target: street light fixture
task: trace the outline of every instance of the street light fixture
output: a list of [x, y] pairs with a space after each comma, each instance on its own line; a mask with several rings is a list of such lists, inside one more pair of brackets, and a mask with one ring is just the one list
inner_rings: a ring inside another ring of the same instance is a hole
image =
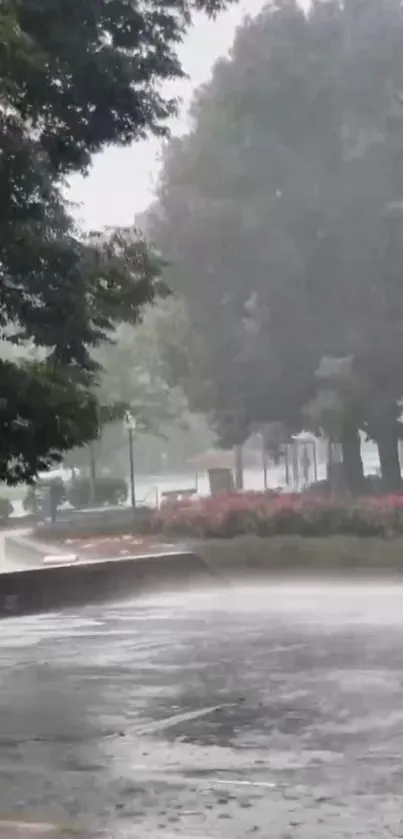
[[124, 425], [125, 429], [128, 433], [129, 443], [130, 476], [131, 500], [131, 505], [134, 511], [136, 507], [135, 488], [134, 467], [133, 444], [133, 438], [136, 430], [137, 424], [135, 416], [130, 411], [126, 411], [124, 417]]

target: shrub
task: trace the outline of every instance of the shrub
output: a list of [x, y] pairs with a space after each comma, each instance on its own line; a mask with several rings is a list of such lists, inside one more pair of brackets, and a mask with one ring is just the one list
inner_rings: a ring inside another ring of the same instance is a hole
[[198, 500], [190, 505], [172, 505], [155, 512], [153, 524], [154, 530], [171, 537], [186, 538], [228, 538], [249, 533], [261, 536], [289, 535], [312, 536], [350, 535], [383, 537], [396, 534], [403, 534], [403, 496], [372, 496], [352, 501], [305, 495], [285, 495], [273, 497], [263, 493], [239, 493]]
[[327, 479], [323, 479], [312, 483], [302, 490], [303, 495], [330, 495], [331, 491], [330, 483]]
[[[95, 483], [95, 504], [100, 506], [107, 505], [117, 505], [126, 501], [128, 493], [128, 487], [125, 479], [117, 476], [105, 476], [107, 477], [98, 478]], [[86, 477], [80, 477], [72, 480], [67, 489], [67, 499], [72, 506], [76, 508], [89, 507], [92, 497], [92, 483], [90, 479]]]
[[41, 541], [48, 540], [52, 542], [67, 539], [122, 536], [124, 534], [129, 534], [142, 536], [154, 534], [154, 516], [155, 510], [146, 506], [137, 506], [134, 511], [131, 507], [121, 507], [119, 511], [105, 508], [100, 515], [81, 515], [77, 518], [76, 511], [72, 510], [70, 518], [68, 511], [66, 517], [58, 518], [54, 524], [41, 523], [35, 533]]
[[28, 488], [27, 492], [23, 500], [23, 506], [26, 512], [33, 513], [37, 511], [39, 496], [53, 487], [56, 493], [57, 507], [66, 500], [66, 486], [62, 478], [57, 477], [55, 478], [44, 478], [39, 480], [34, 484]]
[[13, 506], [11, 502], [8, 498], [0, 497], [0, 522], [4, 523], [8, 520], [13, 511]]
[[[365, 495], [373, 495], [380, 496], [382, 493], [382, 479], [380, 475], [376, 474], [365, 475], [363, 493]], [[301, 492], [305, 494], [317, 496], [327, 496], [331, 495], [331, 489], [330, 482], [326, 479], [312, 483]]]

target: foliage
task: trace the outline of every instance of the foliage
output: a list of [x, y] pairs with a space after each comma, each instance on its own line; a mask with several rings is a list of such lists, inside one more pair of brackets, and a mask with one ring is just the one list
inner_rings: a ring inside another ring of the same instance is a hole
[[[61, 0], [3, 0], [0, 13], [0, 244], [0, 341], [39, 348], [42, 357], [34, 365], [3, 362], [0, 421], [2, 440], [0, 478], [10, 483], [33, 479], [39, 470], [60, 459], [61, 453], [94, 437], [99, 425], [93, 393], [94, 375], [80, 376], [92, 368], [91, 351], [121, 320], [137, 323], [141, 306], [155, 298], [159, 266], [145, 244], [123, 233], [84, 242], [74, 227], [62, 195], [65, 175], [87, 171], [93, 154], [112, 144], [127, 144], [150, 133], [164, 133], [166, 119], [175, 109], [175, 101], [165, 100], [160, 91], [161, 82], [183, 74], [175, 51], [196, 9], [214, 14], [227, 6], [226, 0], [173, 0], [169, 4], [147, 0], [140, 6], [133, 0], [94, 0], [73, 4]], [[43, 412], [42, 431], [39, 433], [39, 414]], [[10, 407], [3, 404], [11, 393]], [[66, 386], [67, 398], [63, 395], [62, 380]]]
[[38, 471], [46, 471], [56, 462], [61, 462], [64, 452], [85, 440], [91, 439], [97, 426], [98, 407], [95, 397], [89, 392], [86, 379], [76, 373], [72, 377], [71, 372], [49, 362], [22, 362], [18, 365], [8, 361], [0, 361], [1, 383], [0, 416], [0, 434], [3, 441], [0, 454], [0, 480], [11, 484], [23, 482], [30, 483]]
[[25, 511], [29, 513], [35, 513], [37, 509], [39, 497], [42, 493], [48, 491], [52, 488], [55, 493], [55, 499], [57, 506], [66, 501], [66, 485], [62, 478], [58, 477], [44, 477], [37, 480], [33, 485], [29, 486], [23, 500], [23, 506]]
[[[158, 290], [158, 262], [140, 239], [119, 231], [103, 243], [84, 243], [74, 238], [71, 225], [53, 189], [38, 197], [38, 186], [34, 176], [29, 195], [24, 193], [17, 178], [13, 183], [22, 202], [35, 199], [31, 219], [26, 206], [16, 206], [13, 218], [9, 206], [4, 206], [0, 226], [0, 244], [2, 248], [2, 276], [0, 290], [0, 334], [3, 352], [0, 421], [3, 442], [0, 463], [0, 477], [9, 483], [32, 479], [38, 471], [61, 459], [63, 452], [94, 437], [97, 431], [99, 417], [93, 393], [94, 368], [90, 348], [108, 335], [118, 321], [136, 322], [142, 305], [153, 299]], [[10, 184], [2, 183], [10, 166], [1, 168], [0, 179], [2, 201], [7, 196]], [[37, 360], [32, 364], [24, 358], [33, 352]], [[14, 355], [6, 350], [17, 347], [24, 351]]]
[[8, 520], [13, 511], [13, 506], [11, 502], [8, 498], [0, 497], [0, 523]]
[[363, 0], [314, 2], [305, 7], [293, 0], [268, 5], [255, 20], [247, 20], [238, 31], [229, 58], [217, 63], [211, 81], [200, 90], [193, 105], [191, 132], [167, 146], [157, 202], [149, 214], [155, 239], [172, 266], [166, 275], [173, 289], [185, 297], [193, 328], [200, 339], [196, 355], [177, 372], [194, 404], [211, 412], [225, 441], [234, 442], [247, 435], [252, 423], [283, 422], [290, 431], [300, 430], [306, 420], [305, 406], [314, 402], [324, 383], [315, 376], [323, 357], [350, 358], [358, 388], [348, 431], [357, 443], [359, 425], [378, 443], [385, 487], [400, 487], [397, 447], [402, 380], [403, 323], [401, 210], [403, 126], [401, 79], [403, 71], [403, 15], [400, 0]]
[[348, 415], [352, 415], [357, 421], [358, 426], [362, 425], [363, 417], [358, 423], [358, 416], [362, 403], [358, 377], [354, 375], [353, 361], [351, 357], [337, 359], [335, 358], [323, 357], [320, 362], [316, 374], [318, 382], [318, 391], [314, 399], [305, 407], [308, 423], [318, 434], [333, 440], [342, 440], [343, 426]]
[[105, 403], [123, 405], [131, 411], [136, 418], [136, 432], [149, 432], [160, 433], [161, 428], [175, 421], [183, 419], [186, 409], [186, 401], [179, 388], [171, 388], [165, 378], [164, 362], [159, 348], [158, 337], [155, 327], [155, 314], [152, 308], [145, 310], [142, 323], [136, 328], [123, 324], [115, 331], [112, 342], [102, 344], [94, 354], [94, 358], [102, 369], [99, 390], [99, 398]]
[[[72, 548], [74, 540], [102, 539], [104, 537], [114, 537], [114, 541], [125, 539], [131, 534], [138, 534], [140, 539], [146, 534], [153, 536], [151, 525], [154, 513], [153, 509], [143, 505], [138, 505], [134, 510], [129, 507], [122, 507], [116, 516], [116, 510], [108, 510], [106, 505], [101, 519], [98, 515], [95, 519], [90, 515], [80, 515], [79, 519], [73, 517], [69, 520], [57, 518], [55, 524], [42, 523], [36, 531], [36, 536], [42, 541], [48, 541], [52, 543], [63, 541]], [[109, 552], [110, 557], [113, 552]]]
[[35, 130], [40, 146], [46, 154], [54, 171], [63, 172], [87, 168], [93, 154], [111, 143], [128, 144], [151, 133], [166, 133], [166, 119], [175, 111], [176, 101], [163, 99], [160, 82], [180, 77], [184, 74], [175, 51], [191, 21], [192, 12], [200, 10], [212, 15], [230, 5], [230, 0], [172, 0], [168, 2], [145, 0], [140, 5], [132, 0], [95, 0], [72, 4], [66, 0], [3, 0], [0, 21], [3, 37], [0, 53], [0, 74], [10, 107], [16, 110]]
[[[117, 476], [98, 477], [93, 488], [90, 478], [80, 477], [73, 479], [67, 487], [67, 499], [74, 508], [79, 508], [88, 507], [93, 500], [96, 505], [116, 505], [124, 503], [127, 499], [128, 491], [127, 483], [125, 479]], [[95, 498], [92, 498], [93, 490]]]
[[87, 258], [86, 267], [91, 281], [88, 285], [86, 301], [90, 320], [98, 331], [93, 337], [93, 345], [97, 347], [102, 340], [114, 341], [113, 332], [119, 324], [128, 324], [135, 325], [143, 320], [143, 307], [153, 302], [158, 297], [165, 297], [169, 292], [167, 286], [159, 279], [163, 264], [161, 259], [145, 239], [142, 232], [133, 227], [105, 229], [102, 233], [90, 234], [86, 246], [85, 254]]
[[[128, 438], [121, 419], [125, 410], [129, 409], [136, 418], [136, 431], [134, 435], [134, 448], [136, 471], [159, 471], [166, 467], [174, 469], [185, 465], [187, 457], [211, 445], [212, 436], [203, 418], [197, 416], [189, 410], [182, 388], [173, 384], [168, 374], [167, 355], [180, 348], [184, 333], [181, 307], [172, 296], [158, 301], [155, 305], [144, 308], [142, 320], [135, 328], [129, 324], [121, 324], [112, 335], [111, 341], [100, 344], [93, 353], [94, 361], [102, 368], [96, 393], [101, 402], [106, 405], [115, 406], [115, 414], [100, 417], [101, 432], [94, 446], [96, 464], [109, 467], [119, 462], [121, 469], [128, 470]], [[88, 451], [73, 451], [66, 462], [88, 469], [89, 460]]]
[[339, 534], [347, 534], [359, 536], [388, 536], [403, 532], [403, 496], [376, 497], [358, 500], [353, 503], [349, 500], [334, 500], [323, 497], [287, 495], [274, 496], [260, 493], [243, 493], [235, 495], [225, 495], [179, 505], [168, 505], [156, 513], [154, 519], [154, 531], [173, 538], [231, 538], [241, 535], [252, 534], [263, 537], [282, 535], [318, 536], [329, 536]]
[[[362, 487], [362, 494], [366, 496], [381, 496], [382, 492], [382, 480], [380, 476], [376, 474], [368, 474], [370, 475], [365, 475]], [[332, 493], [332, 488], [329, 480], [324, 479], [313, 483], [305, 489], [303, 490], [303, 494], [307, 494], [314, 497], [319, 496], [330, 496]]]

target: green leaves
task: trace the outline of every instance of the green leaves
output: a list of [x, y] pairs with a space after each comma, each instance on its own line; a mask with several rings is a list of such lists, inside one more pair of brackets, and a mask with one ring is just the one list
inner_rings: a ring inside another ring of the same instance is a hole
[[175, 111], [176, 101], [162, 97], [160, 90], [161, 82], [180, 77], [183, 72], [176, 53], [177, 48], [196, 8], [214, 14], [231, 4], [222, 0], [171, 0], [167, 3], [153, 0], [85, 0], [79, 4], [64, 0], [2, 0], [0, 25], [7, 39], [0, 50], [0, 77], [7, 90], [9, 103], [36, 130], [41, 147], [45, 150], [54, 171], [64, 173], [88, 167], [92, 155], [109, 143], [128, 144], [150, 133], [166, 134], [166, 119]]
[[213, 14], [228, 4], [222, 0], [171, 0], [167, 3], [150, 0], [2, 0], [0, 12], [0, 340], [21, 347], [34, 347], [42, 360], [32, 364], [1, 361], [0, 410], [1, 453], [0, 478], [12, 482], [34, 478], [35, 473], [61, 458], [61, 453], [96, 436], [102, 411], [120, 412], [119, 401], [112, 408], [98, 407], [94, 394], [98, 371], [91, 352], [99, 343], [108, 341], [119, 322], [135, 324], [141, 320], [142, 307], [168, 291], [159, 278], [162, 261], [133, 230], [115, 231], [85, 239], [75, 227], [62, 194], [65, 177], [75, 171], [86, 172], [93, 154], [112, 144], [128, 144], [151, 133], [165, 134], [167, 117], [175, 110], [175, 102], [161, 96], [160, 83], [183, 75], [176, 51], [194, 10], [201, 9]]
[[87, 283], [87, 298], [88, 314], [95, 327], [99, 329], [100, 336], [106, 337], [120, 322], [135, 324], [140, 320], [143, 305], [154, 302], [156, 296], [161, 297], [169, 294], [168, 286], [161, 280], [160, 273], [164, 263], [140, 233], [133, 228], [119, 228], [90, 235], [83, 251], [83, 269], [88, 278]]
[[3, 443], [0, 453], [0, 480], [9, 483], [30, 482], [39, 471], [50, 468], [54, 462], [60, 462], [65, 451], [92, 438], [96, 433], [98, 420], [96, 400], [88, 387], [86, 379], [77, 375], [71, 376], [68, 369], [64, 370], [49, 363], [37, 362], [24, 362], [17, 365], [7, 361], [0, 361], [1, 387], [0, 412], [0, 432]]
[[[251, 424], [278, 421], [297, 429], [306, 421], [305, 404], [311, 404], [324, 387], [315, 374], [322, 357], [352, 357], [358, 386], [354, 398], [332, 382], [329, 412], [351, 410], [362, 427], [386, 405], [399, 401], [402, 392], [403, 314], [401, 215], [397, 212], [403, 187], [401, 81], [403, 77], [403, 16], [400, 0], [313, 3], [305, 8], [293, 0], [268, 5], [255, 20], [249, 20], [238, 30], [229, 59], [217, 63], [211, 81], [196, 95], [191, 132], [168, 146], [159, 191], [159, 202], [149, 216], [157, 244], [171, 261], [166, 276], [174, 291], [185, 296], [193, 329], [204, 348], [183, 378], [190, 400], [212, 413], [227, 439], [233, 438], [234, 415], [247, 436]], [[184, 368], [176, 357], [174, 364], [179, 376]]]

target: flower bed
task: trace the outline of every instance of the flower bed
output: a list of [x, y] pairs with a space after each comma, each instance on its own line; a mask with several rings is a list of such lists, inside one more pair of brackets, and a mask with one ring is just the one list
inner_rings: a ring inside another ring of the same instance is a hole
[[403, 534], [403, 496], [374, 497], [359, 499], [332, 499], [292, 494], [275, 496], [263, 493], [237, 493], [202, 499], [188, 504], [168, 505], [155, 513], [152, 525], [153, 530], [169, 538], [226, 539], [249, 534], [265, 537], [284, 535], [294, 535], [310, 537], [320, 536], [349, 535], [369, 537], [384, 537]]

